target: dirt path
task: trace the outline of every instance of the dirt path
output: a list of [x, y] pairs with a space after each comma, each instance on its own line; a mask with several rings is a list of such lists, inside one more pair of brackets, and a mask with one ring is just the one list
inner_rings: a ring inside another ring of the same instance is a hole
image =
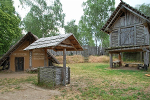
[[0, 100], [51, 100], [51, 96], [58, 95], [58, 97], [61, 93], [57, 90], [42, 89], [42, 88], [35, 86], [31, 84], [22, 84], [23, 86], [22, 85], [21, 89], [10, 92], [5, 92], [5, 93], [0, 95]]
[[30, 74], [23, 72], [15, 72], [11, 73], [0, 73], [0, 79], [9, 78], [22, 78], [30, 76], [36, 76], [38, 74]]
[[[56, 95], [58, 96], [61, 95], [61, 92], [56, 89], [55, 90], [45, 89], [37, 86], [30, 83], [22, 83], [17, 86], [21, 87], [18, 89], [14, 89], [11, 91], [7, 91], [3, 93], [0, 93], [0, 100], [51, 100], [52, 97]], [[24, 78], [30, 76], [37, 76], [37, 74], [31, 74], [20, 72], [22, 73], [18, 72], [20, 73], [0, 73], [0, 79], [9, 78]], [[4, 85], [0, 85], [0, 87], [4, 87]]]

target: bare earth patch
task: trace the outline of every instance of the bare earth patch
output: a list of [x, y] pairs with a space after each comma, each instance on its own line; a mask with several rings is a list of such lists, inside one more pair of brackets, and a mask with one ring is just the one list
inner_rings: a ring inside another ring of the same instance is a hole
[[[42, 88], [32, 84], [33, 83], [20, 83], [16, 88], [16, 86], [13, 88], [12, 89], [13, 85], [7, 85], [12, 88], [10, 88], [6, 87], [8, 88], [4, 91], [6, 92], [1, 92], [0, 95], [0, 100], [51, 100], [52, 97], [56, 95], [58, 96], [61, 95], [61, 92], [58, 91], [58, 89], [53, 90], [49, 89]], [[18, 72], [20, 73], [0, 73], [0, 79], [2, 79], [9, 78], [7, 79], [16, 78], [14, 79], [25, 78], [31, 76], [37, 76], [37, 74], [31, 74], [20, 72], [22, 73]], [[1, 85], [3, 86], [0, 86], [1, 87], [5, 89], [5, 85]]]
[[23, 72], [15, 72], [11, 73], [0, 73], [0, 79], [9, 78], [24, 78], [30, 76], [37, 76], [37, 74], [30, 74]]

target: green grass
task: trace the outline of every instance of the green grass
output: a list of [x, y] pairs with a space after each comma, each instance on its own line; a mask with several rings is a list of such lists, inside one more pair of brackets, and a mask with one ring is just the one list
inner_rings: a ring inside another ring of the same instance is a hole
[[[102, 100], [135, 100], [139, 99], [142, 100], [146, 100], [150, 99], [150, 77], [145, 76], [145, 74], [150, 74], [150, 70], [146, 71], [136, 70], [130, 70], [114, 69], [110, 69], [108, 64], [92, 63], [81, 63], [77, 64], [68, 64], [68, 65], [71, 69], [71, 83], [65, 87], [63, 86], [58, 86], [56, 89], [61, 92], [61, 95], [56, 95], [51, 99], [62, 100], [62, 99], [69, 100], [91, 100], [95, 99]], [[29, 76], [31, 77], [16, 79], [0, 79], [0, 90], [2, 95], [6, 92], [10, 91], [11, 88], [15, 88], [13, 89], [18, 90], [22, 89], [20, 84], [25, 83], [29, 83], [37, 85], [37, 76]], [[3, 87], [7, 87], [8, 88], [3, 88]]]
[[38, 82], [37, 77], [38, 76], [28, 76], [30, 77], [22, 78], [10, 78], [0, 79], [0, 84], [1, 88], [0, 89], [0, 93], [2, 94], [6, 92], [10, 92], [14, 90], [15, 89], [16, 90], [20, 90], [22, 87], [21, 88], [20, 84], [29, 83], [37, 85]]
[[150, 71], [144, 72], [146, 71], [134, 70], [129, 70], [113, 69], [109, 69], [108, 64], [88, 63], [82, 63], [78, 64], [69, 64], [69, 65], [71, 68], [71, 84], [69, 85], [70, 89], [63, 87], [61, 89], [66, 91], [63, 97], [58, 97], [58, 99], [62, 99], [61, 98], [65, 99], [69, 99], [70, 96], [72, 99], [85, 100], [91, 100], [95, 99], [106, 100], [135, 100], [139, 99], [146, 100], [150, 98], [150, 89], [149, 90], [145, 90], [149, 87], [150, 88], [150, 84], [149, 86], [150, 81], [150, 77], [146, 77], [145, 75], [146, 73], [150, 73]]

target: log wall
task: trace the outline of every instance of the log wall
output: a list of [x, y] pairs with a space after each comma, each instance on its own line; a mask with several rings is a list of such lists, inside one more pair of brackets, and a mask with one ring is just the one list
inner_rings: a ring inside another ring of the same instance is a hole
[[134, 15], [132, 12], [126, 11], [127, 12], [123, 12], [116, 22], [114, 24], [110, 29], [112, 29], [111, 35], [110, 36], [111, 44], [110, 42], [110, 47], [128, 46], [134, 46], [149, 45], [149, 30], [147, 25], [146, 25], [144, 20], [138, 16]]
[[[41, 84], [48, 84], [52, 86], [59, 85], [61, 85], [63, 81], [62, 78], [63, 80], [63, 76], [62, 72], [63, 74], [62, 70], [63, 72], [63, 67], [49, 66], [51, 67], [40, 67], [38, 73], [38, 83]], [[69, 84], [70, 84], [70, 67], [66, 67], [66, 83]]]

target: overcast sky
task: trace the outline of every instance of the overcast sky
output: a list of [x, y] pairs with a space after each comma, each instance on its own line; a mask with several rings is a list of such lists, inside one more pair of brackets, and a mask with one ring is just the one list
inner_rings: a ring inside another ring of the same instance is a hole
[[[83, 12], [82, 3], [88, 0], [60, 0], [60, 1], [62, 4], [63, 12], [64, 12], [66, 16], [65, 17], [65, 24], [66, 26], [67, 22], [72, 21], [70, 20], [75, 19], [76, 21], [76, 23], [77, 25], [80, 19], [83, 14]], [[14, 0], [14, 5], [16, 10], [20, 15], [22, 19], [24, 18], [29, 10], [29, 8], [24, 9], [19, 6], [20, 5], [19, 0]], [[125, 2], [130, 5], [130, 6], [135, 7], [135, 5], [140, 4], [146, 3], [146, 4], [150, 3], [150, 0], [122, 0]], [[120, 2], [120, 0], [115, 0], [116, 2], [115, 7], [117, 7], [117, 6]]]

